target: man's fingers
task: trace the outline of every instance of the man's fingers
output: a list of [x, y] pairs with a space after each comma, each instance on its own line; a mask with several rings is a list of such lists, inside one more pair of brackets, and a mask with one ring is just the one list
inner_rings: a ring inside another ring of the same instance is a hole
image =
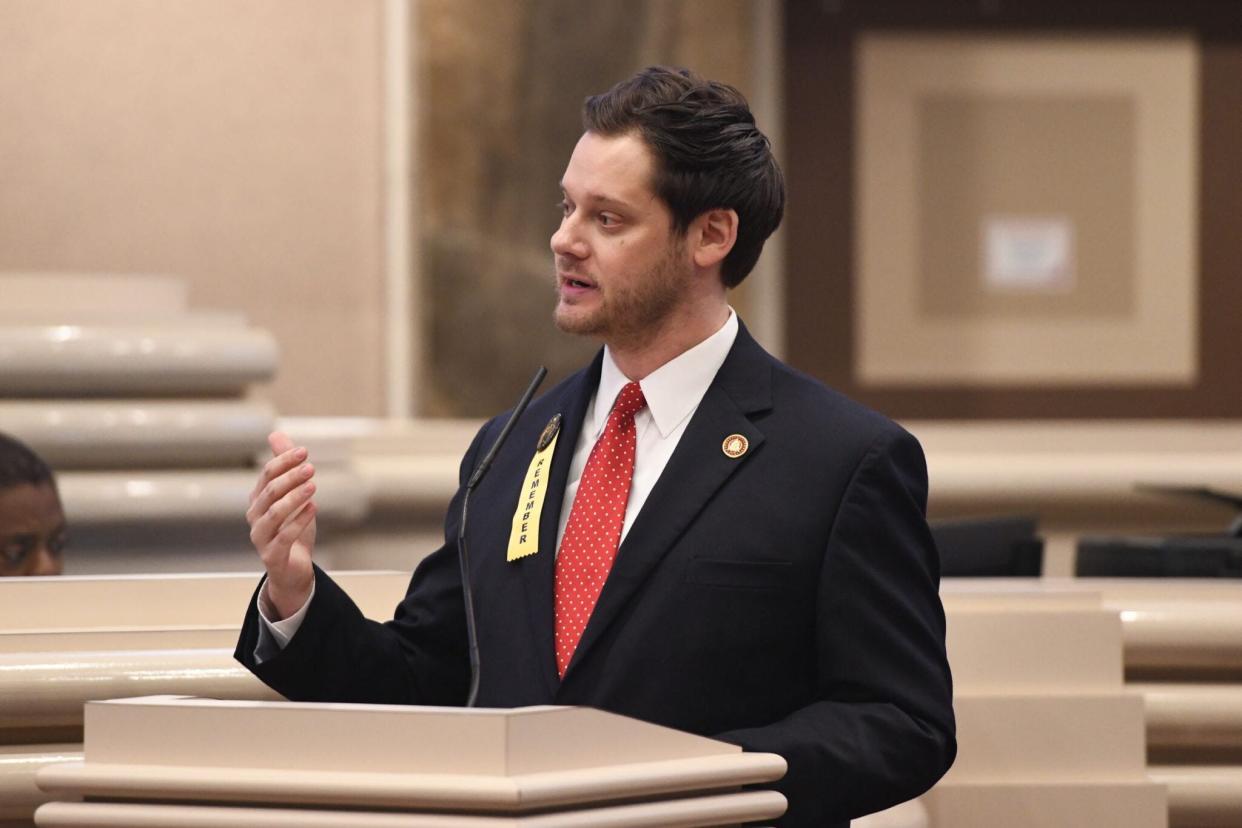
[[[274, 456], [265, 463], [250, 495], [246, 518], [251, 527], [250, 539], [270, 575], [287, 567], [293, 545], [313, 523], [317, 510], [312, 498], [316, 488], [312, 479], [315, 469], [307, 462], [308, 452], [304, 447], [297, 447], [284, 432], [273, 432], [267, 439]], [[307, 539], [308, 549], [313, 539]]]
[[313, 501], [305, 504], [303, 508], [281, 527], [277, 535], [277, 539], [281, 547], [290, 547], [300, 536], [314, 518], [317, 512], [317, 508]]
[[252, 524], [282, 498], [299, 486], [311, 481], [316, 469], [309, 463], [304, 462], [268, 481], [252, 496], [250, 505], [246, 513], [247, 520]]
[[251, 493], [249, 498], [252, 503], [264, 487], [275, 478], [307, 459], [308, 453], [305, 447], [295, 447], [273, 457], [265, 463], [257, 479], [256, 484]]
[[276, 431], [268, 434], [268, 443], [274, 455], [279, 455], [286, 452], [294, 447], [294, 443], [285, 432]]
[[278, 537], [289, 518], [308, 504], [315, 491], [315, 483], [308, 481], [282, 496], [268, 507], [257, 511], [257, 515], [251, 522], [251, 541], [260, 555], [265, 557], [268, 553], [267, 547]]
[[[269, 433], [267, 440], [274, 457], [266, 463], [250, 496], [252, 504], [264, 485], [287, 469], [294, 462], [299, 462], [306, 457], [306, 449], [297, 447], [285, 432], [276, 431]], [[302, 455], [295, 459], [294, 451]]]

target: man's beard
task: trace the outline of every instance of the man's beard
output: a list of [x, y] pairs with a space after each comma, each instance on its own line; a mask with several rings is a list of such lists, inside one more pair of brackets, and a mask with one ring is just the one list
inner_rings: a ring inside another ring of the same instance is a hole
[[688, 277], [680, 263], [681, 245], [672, 241], [661, 259], [640, 278], [623, 286], [612, 283], [608, 296], [592, 312], [583, 315], [561, 314], [559, 300], [554, 322], [561, 331], [577, 335], [597, 337], [617, 347], [633, 347], [643, 344], [669, 319], [688, 286]]

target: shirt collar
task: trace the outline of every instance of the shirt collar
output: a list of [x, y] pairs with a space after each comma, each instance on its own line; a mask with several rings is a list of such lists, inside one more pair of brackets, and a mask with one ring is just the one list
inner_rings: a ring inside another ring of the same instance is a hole
[[[662, 437], [667, 437], [695, 410], [725, 360], [738, 332], [738, 319], [731, 307], [729, 316], [719, 330], [703, 341], [666, 363], [641, 381], [640, 386], [655, 424]], [[617, 396], [629, 380], [614, 363], [609, 347], [605, 346], [600, 379], [589, 421], [592, 435], [597, 436], [602, 432]]]

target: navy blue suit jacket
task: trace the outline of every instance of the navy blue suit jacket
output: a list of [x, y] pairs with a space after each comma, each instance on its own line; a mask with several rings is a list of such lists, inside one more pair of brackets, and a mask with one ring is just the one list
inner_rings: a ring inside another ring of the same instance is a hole
[[[626, 538], [563, 681], [556, 676], [553, 645], [553, 556], [565, 480], [588, 402], [598, 381], [601, 357], [532, 403], [471, 500], [469, 538], [482, 666], [479, 706], [503, 707], [543, 704], [589, 705], [786, 757], [788, 776], [774, 786], [790, 799], [783, 826], [830, 826], [918, 795], [944, 774], [955, 756], [954, 722], [938, 585], [938, 557], [924, 517], [927, 485], [924, 456], [916, 440], [898, 426], [775, 360], [743, 328]], [[317, 570], [316, 595], [300, 630], [280, 655], [256, 665], [257, 621], [252, 601], [235, 655], [265, 682], [290, 699], [384, 703], [462, 704], [470, 681], [456, 546], [461, 490], [447, 512], [444, 546], [420, 563], [391, 622], [370, 622], [328, 577]], [[537, 555], [505, 562], [511, 521], [539, 434], [558, 412], [565, 423], [552, 462]], [[508, 417], [503, 414], [481, 428], [460, 465], [463, 484]], [[736, 460], [723, 454], [722, 443], [732, 433], [745, 435], [750, 449]]]

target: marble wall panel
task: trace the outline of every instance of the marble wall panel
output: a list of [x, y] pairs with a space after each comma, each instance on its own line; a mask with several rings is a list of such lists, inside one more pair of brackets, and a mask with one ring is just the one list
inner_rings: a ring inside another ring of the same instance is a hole
[[281, 411], [307, 415], [378, 415], [384, 413], [382, 1], [373, 0], [257, 0], [245, 3], [141, 0], [0, 0], [0, 271], [171, 275], [185, 280], [193, 307], [238, 312], [276, 336], [281, 346], [280, 371], [267, 393]]
[[487, 0], [421, 0], [417, 24], [420, 84], [419, 115], [422, 166], [418, 234], [422, 257], [421, 322], [427, 334], [420, 392], [422, 413], [435, 416], [485, 416], [510, 407], [539, 364], [547, 364], [551, 374], [545, 388], [586, 362], [599, 344], [560, 333], [551, 322], [554, 297], [549, 237], [558, 223], [559, 179], [580, 132], [581, 101], [654, 62], [683, 65], [753, 94], [755, 5], [744, 0], [610, 0], [587, 5], [567, 0], [528, 0], [522, 3], [494, 3]]

